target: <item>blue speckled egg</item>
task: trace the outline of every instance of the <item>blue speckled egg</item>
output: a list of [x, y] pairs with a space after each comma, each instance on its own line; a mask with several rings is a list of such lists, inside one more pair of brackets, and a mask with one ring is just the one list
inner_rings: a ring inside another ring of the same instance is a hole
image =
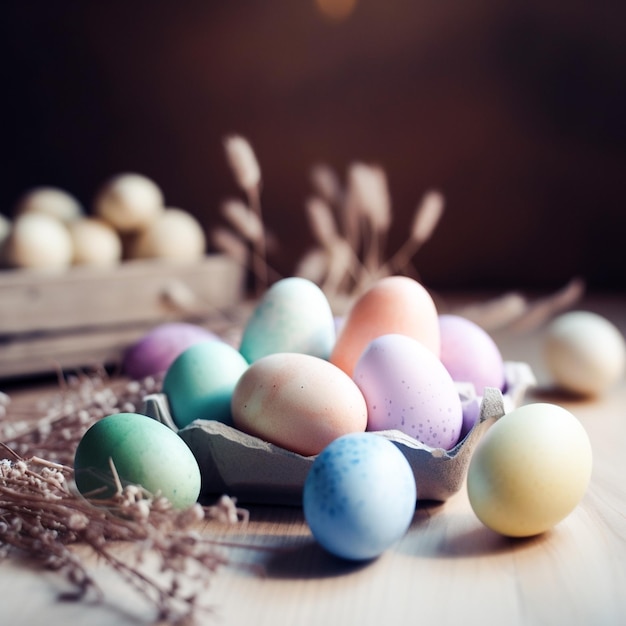
[[240, 352], [250, 364], [268, 354], [291, 352], [307, 354], [328, 360], [336, 338], [335, 321], [330, 305], [323, 291], [312, 281], [298, 277], [289, 277], [274, 283], [266, 292], [254, 311], [244, 329], [240, 346]]
[[390, 441], [373, 433], [354, 433], [340, 437], [328, 445], [316, 458], [306, 478], [303, 493], [303, 507], [305, 518], [314, 537], [322, 547], [335, 556], [350, 560], [367, 560], [377, 557], [399, 540], [406, 532], [413, 518], [416, 505], [416, 485], [412, 469], [401, 451]]

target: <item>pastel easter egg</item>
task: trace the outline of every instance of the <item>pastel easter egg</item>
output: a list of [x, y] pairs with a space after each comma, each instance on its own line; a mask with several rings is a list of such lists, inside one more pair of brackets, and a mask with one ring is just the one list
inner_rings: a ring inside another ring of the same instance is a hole
[[620, 330], [608, 319], [591, 311], [577, 310], [564, 313], [552, 320], [545, 330], [543, 349], [545, 364], [552, 380], [559, 388], [574, 394], [590, 397], [599, 396], [611, 389], [623, 376], [626, 365], [626, 343]]
[[303, 490], [303, 512], [313, 535], [322, 547], [335, 556], [351, 560], [367, 560], [377, 557], [403, 537], [412, 521], [416, 505], [416, 484], [412, 469], [403, 454], [391, 441], [371, 433], [357, 433], [343, 436], [330, 443], [315, 460], [306, 478]]
[[364, 432], [367, 421], [367, 410], [364, 398], [354, 381], [341, 370], [325, 360], [311, 355], [299, 353], [276, 353], [261, 358], [254, 362], [241, 377], [232, 395], [232, 413], [235, 426], [245, 432], [286, 449], [307, 456], [318, 454], [325, 446], [338, 437], [351, 432]]
[[492, 337], [482, 328], [470, 320], [458, 315], [446, 314], [439, 316], [441, 343], [440, 359], [452, 377], [454, 381], [472, 383], [477, 394], [482, 396], [485, 387], [493, 387], [501, 390], [505, 389], [505, 379], [503, 358], [499, 349]]
[[491, 529], [506, 536], [525, 537], [543, 533], [559, 523], [573, 511], [585, 494], [592, 473], [592, 449], [588, 435], [579, 420], [563, 407], [548, 403], [531, 403], [509, 412], [492, 425], [474, 451], [468, 470], [467, 485], [470, 504], [480, 520]]
[[169, 500], [173, 507], [183, 509], [195, 504], [200, 492], [201, 478], [199, 466], [190, 449], [176, 433], [166, 426], [144, 415], [133, 413], [118, 413], [102, 418], [88, 429], [77, 446], [74, 462], [76, 486], [82, 495], [96, 499], [112, 498], [116, 490], [112, 464], [123, 486], [129, 484], [140, 485], [153, 495], [160, 494]]
[[438, 358], [440, 349], [440, 335], [437, 311], [433, 299], [425, 288], [418, 282], [408, 277], [400, 276], [390, 276], [378, 281], [356, 301], [350, 310], [342, 326], [330, 357], [330, 361], [352, 376], [355, 364], [369, 343], [380, 335], [396, 333], [408, 336], [418, 340]]
[[216, 335], [207, 329], [198, 325], [184, 322], [168, 322], [156, 326], [128, 348], [124, 353], [122, 361], [122, 371], [131, 378], [138, 379], [166, 372], [172, 363], [184, 350], [201, 341], [219, 339]]
[[168, 400], [173, 420], [179, 428], [183, 428], [196, 419], [214, 420], [230, 424], [232, 420], [230, 405], [233, 391], [240, 377], [247, 369], [248, 363], [236, 349], [220, 340], [208, 340], [193, 345], [181, 353], [168, 368], [163, 381], [162, 390]]
[[251, 363], [266, 355], [282, 352], [295, 352], [307, 354], [325, 359], [329, 357], [336, 337], [334, 317], [329, 303], [323, 291], [312, 281], [298, 277], [290, 277], [278, 281], [268, 289], [255, 309], [243, 332], [240, 347], [241, 354]]
[[453, 380], [443, 365], [432, 352], [415, 339], [399, 334], [388, 334], [374, 339], [365, 350], [356, 365], [353, 378], [365, 397], [368, 410], [368, 431], [378, 431], [396, 429], [414, 437], [423, 443], [434, 448], [450, 449], [458, 442], [463, 422], [462, 404]]

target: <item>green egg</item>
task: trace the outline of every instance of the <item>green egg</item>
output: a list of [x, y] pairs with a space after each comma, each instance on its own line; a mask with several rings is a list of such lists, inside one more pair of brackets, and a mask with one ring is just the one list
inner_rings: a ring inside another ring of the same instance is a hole
[[134, 413], [118, 413], [103, 418], [90, 427], [81, 440], [76, 450], [74, 462], [76, 486], [82, 495], [99, 499], [111, 498], [115, 493], [116, 489], [110, 462], [111, 460], [123, 485], [132, 484], [140, 485], [154, 495], [159, 494], [168, 499], [174, 508], [183, 509], [193, 505], [198, 499], [201, 483], [200, 469], [194, 455], [184, 441], [173, 431], [166, 426], [147, 416]]
[[237, 350], [221, 340], [210, 340], [198, 343], [187, 349], [177, 357], [167, 370], [163, 383], [162, 390], [167, 397], [172, 417], [178, 428], [183, 428], [196, 419], [216, 420], [232, 425], [231, 399], [236, 383], [248, 366], [248, 362]]

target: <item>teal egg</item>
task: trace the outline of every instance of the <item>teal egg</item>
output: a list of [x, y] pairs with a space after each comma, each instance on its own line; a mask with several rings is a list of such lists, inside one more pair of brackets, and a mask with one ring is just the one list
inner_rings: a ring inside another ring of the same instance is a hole
[[74, 464], [76, 485], [81, 494], [98, 499], [112, 498], [116, 491], [111, 461], [123, 485], [132, 484], [140, 485], [154, 495], [159, 494], [167, 498], [174, 508], [183, 509], [195, 504], [199, 495], [201, 484], [201, 473], [195, 457], [184, 441], [173, 431], [166, 426], [147, 416], [134, 413], [118, 413], [103, 418], [90, 427], [81, 439], [75, 453]]
[[210, 340], [195, 344], [180, 354], [169, 367], [163, 380], [162, 391], [167, 397], [172, 417], [178, 428], [183, 428], [196, 419], [216, 420], [232, 425], [230, 404], [235, 385], [248, 366], [247, 362], [237, 349], [220, 340]]
[[329, 303], [323, 291], [312, 281], [298, 277], [289, 277], [276, 282], [267, 290], [255, 309], [244, 329], [240, 346], [240, 353], [251, 363], [268, 354], [291, 352], [307, 354], [328, 360], [336, 339], [335, 320]]

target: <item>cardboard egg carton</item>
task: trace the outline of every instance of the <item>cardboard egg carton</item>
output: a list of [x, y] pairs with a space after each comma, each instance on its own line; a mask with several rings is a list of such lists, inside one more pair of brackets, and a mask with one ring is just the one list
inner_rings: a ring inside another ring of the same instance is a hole
[[[199, 464], [202, 476], [202, 496], [212, 497], [224, 494], [236, 497], [241, 502], [300, 506], [303, 486], [315, 456], [303, 456], [242, 432], [226, 424], [211, 420], [196, 420], [179, 431], [172, 420], [166, 397], [162, 394], [151, 394], [144, 399], [143, 412], [177, 431], [191, 449]], [[462, 487], [473, 450], [487, 428], [498, 418], [521, 404], [528, 388], [536, 384], [532, 369], [524, 362], [505, 362], [506, 393], [494, 388], [486, 388], [482, 397], [477, 395], [472, 384], [464, 383], [456, 384], [463, 405], [471, 410], [475, 407], [478, 416], [474, 427], [451, 449], [432, 448], [397, 430], [378, 431], [377, 434], [391, 440], [405, 455], [414, 473], [419, 500], [445, 501]]]
[[194, 263], [176, 263], [161, 259], [127, 261], [109, 269], [79, 266], [57, 271], [39, 271], [22, 269], [0, 270], [0, 379], [45, 373], [68, 369], [118, 364], [124, 350], [154, 326], [165, 321], [211, 321], [221, 309], [227, 309], [241, 302], [244, 292], [244, 272], [241, 266], [225, 255], [211, 254]]

